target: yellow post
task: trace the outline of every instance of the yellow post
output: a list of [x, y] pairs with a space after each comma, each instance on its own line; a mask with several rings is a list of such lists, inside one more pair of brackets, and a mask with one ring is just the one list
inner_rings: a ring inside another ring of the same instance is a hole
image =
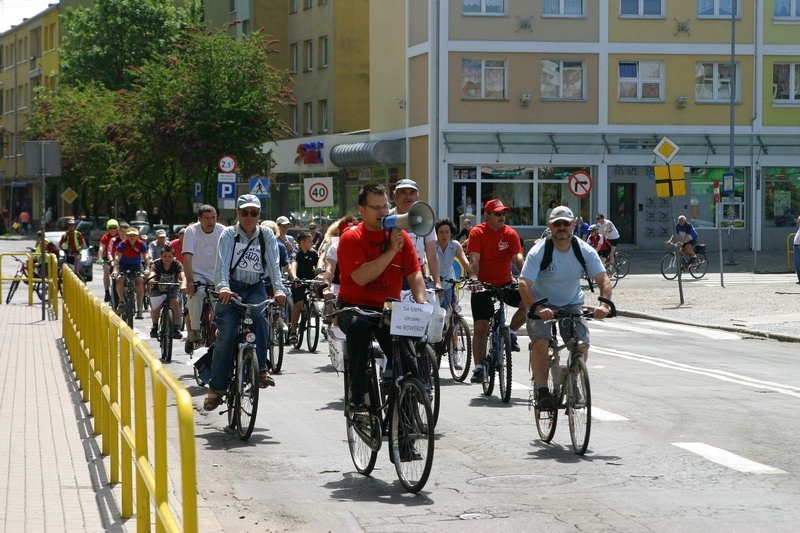
[[[101, 306], [101, 336], [103, 353], [108, 353], [109, 394], [111, 406], [119, 406], [119, 371], [117, 338], [111, 336], [110, 309], [106, 304]], [[119, 423], [113, 409], [109, 416], [110, 422], [114, 425], [109, 430], [108, 434], [110, 453], [110, 483], [119, 483], [120, 441]]]
[[793, 244], [794, 237], [796, 233], [790, 233], [787, 237], [786, 250], [787, 248], [787, 267], [792, 267]]
[[[130, 380], [131, 370], [131, 347], [129, 338], [121, 333], [120, 329], [121, 321], [118, 316], [114, 316], [111, 321], [113, 329], [112, 334], [115, 338], [119, 338], [120, 346], [120, 399], [121, 421], [123, 428], [131, 428], [131, 384]], [[133, 453], [128, 438], [122, 438], [122, 459], [121, 463], [122, 477], [122, 507], [121, 514], [122, 518], [130, 518], [133, 513], [133, 490], [132, 467]]]
[[135, 458], [137, 466], [136, 477], [136, 499], [137, 531], [149, 531], [150, 503], [146, 480], [141, 464], [147, 463], [148, 453], [147, 414], [145, 376], [145, 362], [137, 353], [137, 348], [140, 341], [135, 338], [132, 343], [132, 350], [134, 373], [133, 394], [135, 426]]

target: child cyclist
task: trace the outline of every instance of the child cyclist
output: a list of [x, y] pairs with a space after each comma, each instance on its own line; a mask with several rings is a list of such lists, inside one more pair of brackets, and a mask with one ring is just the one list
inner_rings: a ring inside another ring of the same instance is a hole
[[184, 280], [183, 266], [174, 259], [174, 250], [167, 244], [161, 250], [160, 258], [154, 261], [151, 271], [152, 275], [148, 281], [152, 286], [150, 299], [151, 303], [151, 311], [152, 327], [150, 333], [151, 338], [158, 338], [158, 320], [161, 307], [167, 299], [173, 313], [172, 338], [181, 339], [180, 326], [182, 315], [178, 298], [179, 286]]
[[[316, 277], [315, 268], [318, 262], [318, 253], [313, 247], [313, 239], [308, 232], [303, 231], [298, 234], [296, 241], [299, 248], [294, 259], [290, 265], [288, 274], [291, 281], [300, 280], [310, 280]], [[298, 322], [303, 303], [306, 298], [305, 290], [302, 285], [298, 284], [295, 287], [294, 283], [291, 288], [293, 305], [291, 311], [290, 344], [296, 344], [297, 340], [297, 333]]]

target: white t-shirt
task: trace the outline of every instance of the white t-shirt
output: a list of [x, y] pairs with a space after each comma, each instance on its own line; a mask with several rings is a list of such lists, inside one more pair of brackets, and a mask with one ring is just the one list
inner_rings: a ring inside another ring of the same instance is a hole
[[617, 229], [611, 220], [605, 219], [604, 226], [604, 232], [606, 237], [611, 240], [620, 238], [620, 235]]
[[210, 283], [214, 281], [216, 260], [219, 238], [225, 226], [217, 223], [214, 229], [211, 233], [205, 233], [200, 223], [196, 222], [187, 227], [184, 236], [182, 254], [192, 254], [192, 270], [191, 275], [195, 281], [206, 282]]

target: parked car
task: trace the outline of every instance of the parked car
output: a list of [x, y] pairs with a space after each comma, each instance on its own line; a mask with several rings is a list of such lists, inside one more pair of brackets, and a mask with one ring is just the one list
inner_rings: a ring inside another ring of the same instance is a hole
[[[93, 254], [96, 253], [96, 247], [90, 246], [81, 250], [80, 266], [81, 272], [84, 278], [87, 282], [92, 281], [93, 277], [93, 271], [92, 271], [94, 263]], [[57, 246], [65, 231], [50, 231], [45, 233], [45, 238]], [[59, 265], [63, 264], [65, 257], [63, 250], [60, 250], [59, 261]]]

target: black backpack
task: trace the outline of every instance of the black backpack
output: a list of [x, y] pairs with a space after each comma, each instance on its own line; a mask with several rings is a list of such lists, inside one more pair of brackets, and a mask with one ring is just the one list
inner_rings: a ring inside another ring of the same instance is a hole
[[[594, 292], [593, 283], [591, 278], [587, 270], [585, 259], [580, 248], [577, 237], [573, 235], [571, 238], [571, 246], [574, 254], [581, 265], [586, 275], [591, 292]], [[544, 247], [544, 254], [540, 266], [540, 270], [546, 270], [552, 262], [554, 244], [551, 238], [547, 238]]]

